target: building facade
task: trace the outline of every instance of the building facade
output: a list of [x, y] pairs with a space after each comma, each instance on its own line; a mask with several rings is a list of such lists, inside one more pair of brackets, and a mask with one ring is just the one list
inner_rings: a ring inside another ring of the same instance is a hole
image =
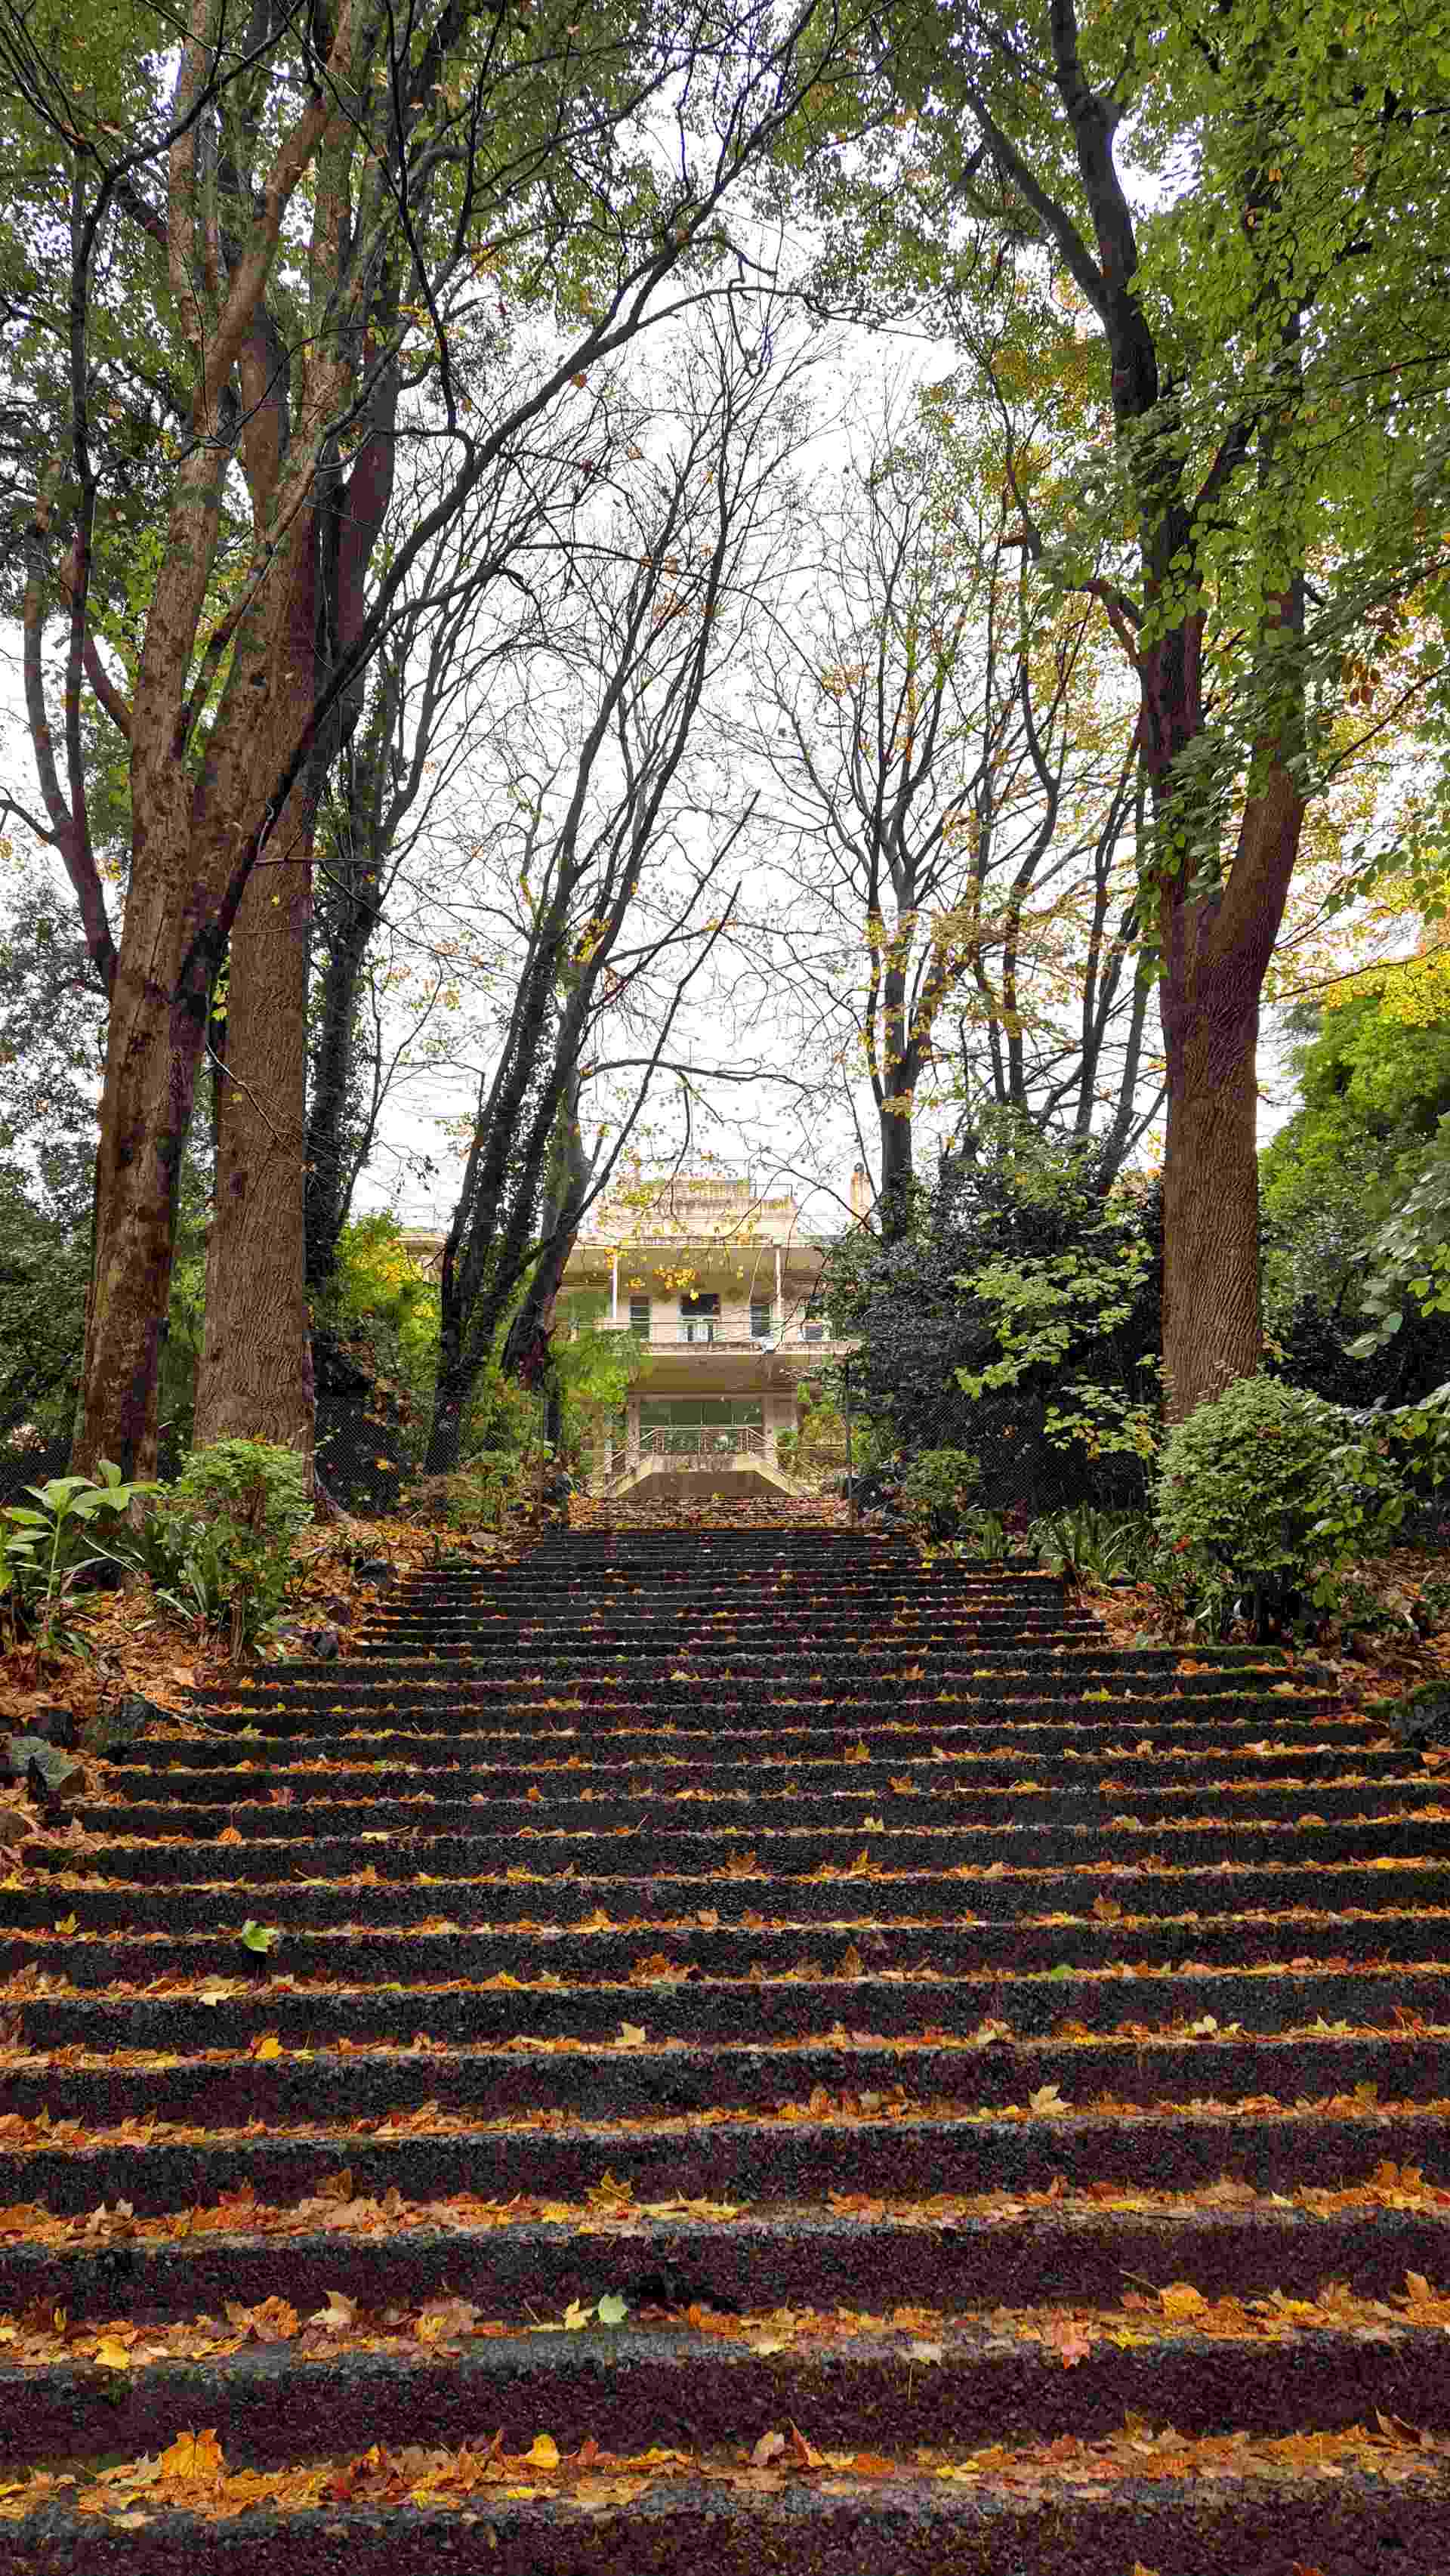
[[[787, 1195], [757, 1194], [746, 1180], [676, 1180], [657, 1188], [621, 1193], [601, 1203], [577, 1242], [565, 1276], [561, 1306], [597, 1329], [632, 1334], [648, 1360], [595, 1464], [594, 1490], [621, 1496], [657, 1479], [653, 1489], [683, 1497], [769, 1486], [788, 1494], [802, 1490], [791, 1468], [800, 1427], [802, 1383], [852, 1346], [834, 1334], [820, 1291], [828, 1244], [803, 1232], [796, 1203]], [[863, 1217], [870, 1202], [866, 1175], [858, 1170], [851, 1182], [851, 1214]]]

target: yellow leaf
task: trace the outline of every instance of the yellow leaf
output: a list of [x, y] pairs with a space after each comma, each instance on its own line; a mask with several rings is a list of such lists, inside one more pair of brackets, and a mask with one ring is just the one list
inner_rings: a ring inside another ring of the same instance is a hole
[[94, 2357], [97, 2364], [105, 2368], [121, 2371], [131, 2368], [131, 2356], [125, 2345], [112, 2335], [103, 2335], [98, 2342]]
[[283, 2052], [280, 2040], [274, 2035], [269, 2034], [263, 2037], [258, 2044], [255, 2054], [258, 2061], [270, 2061], [279, 2058]]
[[224, 2456], [214, 2427], [199, 2432], [189, 2431], [182, 2434], [160, 2455], [159, 2470], [163, 2478], [182, 2481], [217, 2483], [225, 2472]]
[[1049, 2084], [1039, 2087], [1029, 2095], [1029, 2109], [1040, 2114], [1060, 2112], [1070, 2107], [1067, 2101], [1055, 2084]]
[[626, 2021], [622, 2023], [617, 2044], [621, 2046], [635, 2046], [644, 2044], [646, 2040], [646, 2032], [642, 2027], [634, 2025]]
[[64, 1934], [72, 1934], [78, 1929], [78, 1919], [73, 1911], [65, 1917], [55, 1920], [53, 1928], [57, 1932]]
[[1200, 2313], [1208, 2305], [1201, 2293], [1189, 2283], [1174, 2283], [1162, 2289], [1159, 2294], [1164, 2316], [1175, 2322], [1186, 2320]]
[[545, 2433], [539, 2433], [535, 2438], [528, 2452], [522, 2456], [529, 2465], [551, 2469], [558, 2466], [560, 2457], [558, 2448], [552, 2437]]

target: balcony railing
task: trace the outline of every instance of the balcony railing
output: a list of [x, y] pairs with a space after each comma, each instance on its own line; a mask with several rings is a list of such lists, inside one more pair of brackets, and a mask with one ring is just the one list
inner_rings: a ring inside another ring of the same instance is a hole
[[794, 1322], [784, 1328], [773, 1326], [767, 1331], [748, 1330], [733, 1322], [716, 1318], [697, 1318], [650, 1324], [647, 1328], [622, 1317], [601, 1319], [599, 1330], [628, 1332], [650, 1348], [708, 1347], [732, 1351], [754, 1351], [765, 1354], [771, 1351], [830, 1350], [843, 1346], [844, 1337], [834, 1334], [825, 1322]]
[[640, 1434], [640, 1457], [698, 1457], [712, 1458], [765, 1454], [765, 1433], [757, 1426], [695, 1425], [670, 1425], [643, 1427]]

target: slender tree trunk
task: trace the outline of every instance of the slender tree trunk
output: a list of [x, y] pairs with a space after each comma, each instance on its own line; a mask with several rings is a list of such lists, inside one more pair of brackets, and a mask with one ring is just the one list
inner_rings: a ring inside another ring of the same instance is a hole
[[347, 1216], [350, 1195], [345, 1138], [354, 1059], [354, 1027], [362, 968], [377, 915], [376, 904], [352, 900], [329, 945], [322, 985], [320, 1025], [313, 1054], [311, 1099], [306, 1132], [304, 1207], [307, 1288], [314, 1296], [328, 1285], [336, 1269], [338, 1240]]
[[458, 1464], [464, 1414], [477, 1375], [464, 1354], [460, 1330], [445, 1325], [440, 1341], [439, 1365], [424, 1465], [427, 1475], [450, 1474]]
[[303, 1237], [304, 1134], [301, 1113], [305, 1089], [312, 824], [316, 799], [305, 777], [293, 791], [263, 859], [248, 881], [232, 932], [225, 1077], [221, 1083], [214, 1217], [209, 1241], [205, 1325], [193, 1434], [198, 1448], [229, 1436], [259, 1439], [296, 1449], [311, 1467], [314, 1407]]
[[905, 977], [892, 965], [884, 976], [883, 1017], [884, 1060], [879, 1077], [878, 1120], [881, 1154], [881, 1181], [877, 1215], [881, 1240], [896, 1241], [907, 1231], [913, 1172], [913, 1125], [912, 1094], [917, 1068], [907, 1026]]

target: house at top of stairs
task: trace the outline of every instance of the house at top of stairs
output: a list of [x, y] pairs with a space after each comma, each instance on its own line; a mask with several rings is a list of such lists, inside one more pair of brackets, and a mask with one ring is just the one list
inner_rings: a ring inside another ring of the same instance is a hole
[[[561, 1302], [592, 1318], [596, 1328], [630, 1334], [647, 1349], [648, 1362], [596, 1464], [596, 1490], [622, 1496], [641, 1487], [684, 1499], [770, 1487], [787, 1494], [803, 1489], [782, 1463], [781, 1439], [799, 1432], [801, 1384], [852, 1345], [834, 1333], [819, 1289], [829, 1242], [804, 1230], [793, 1197], [758, 1193], [746, 1179], [681, 1179], [616, 1194], [594, 1210], [571, 1255]], [[865, 1217], [871, 1200], [866, 1173], [852, 1174], [849, 1204], [853, 1219]]]

